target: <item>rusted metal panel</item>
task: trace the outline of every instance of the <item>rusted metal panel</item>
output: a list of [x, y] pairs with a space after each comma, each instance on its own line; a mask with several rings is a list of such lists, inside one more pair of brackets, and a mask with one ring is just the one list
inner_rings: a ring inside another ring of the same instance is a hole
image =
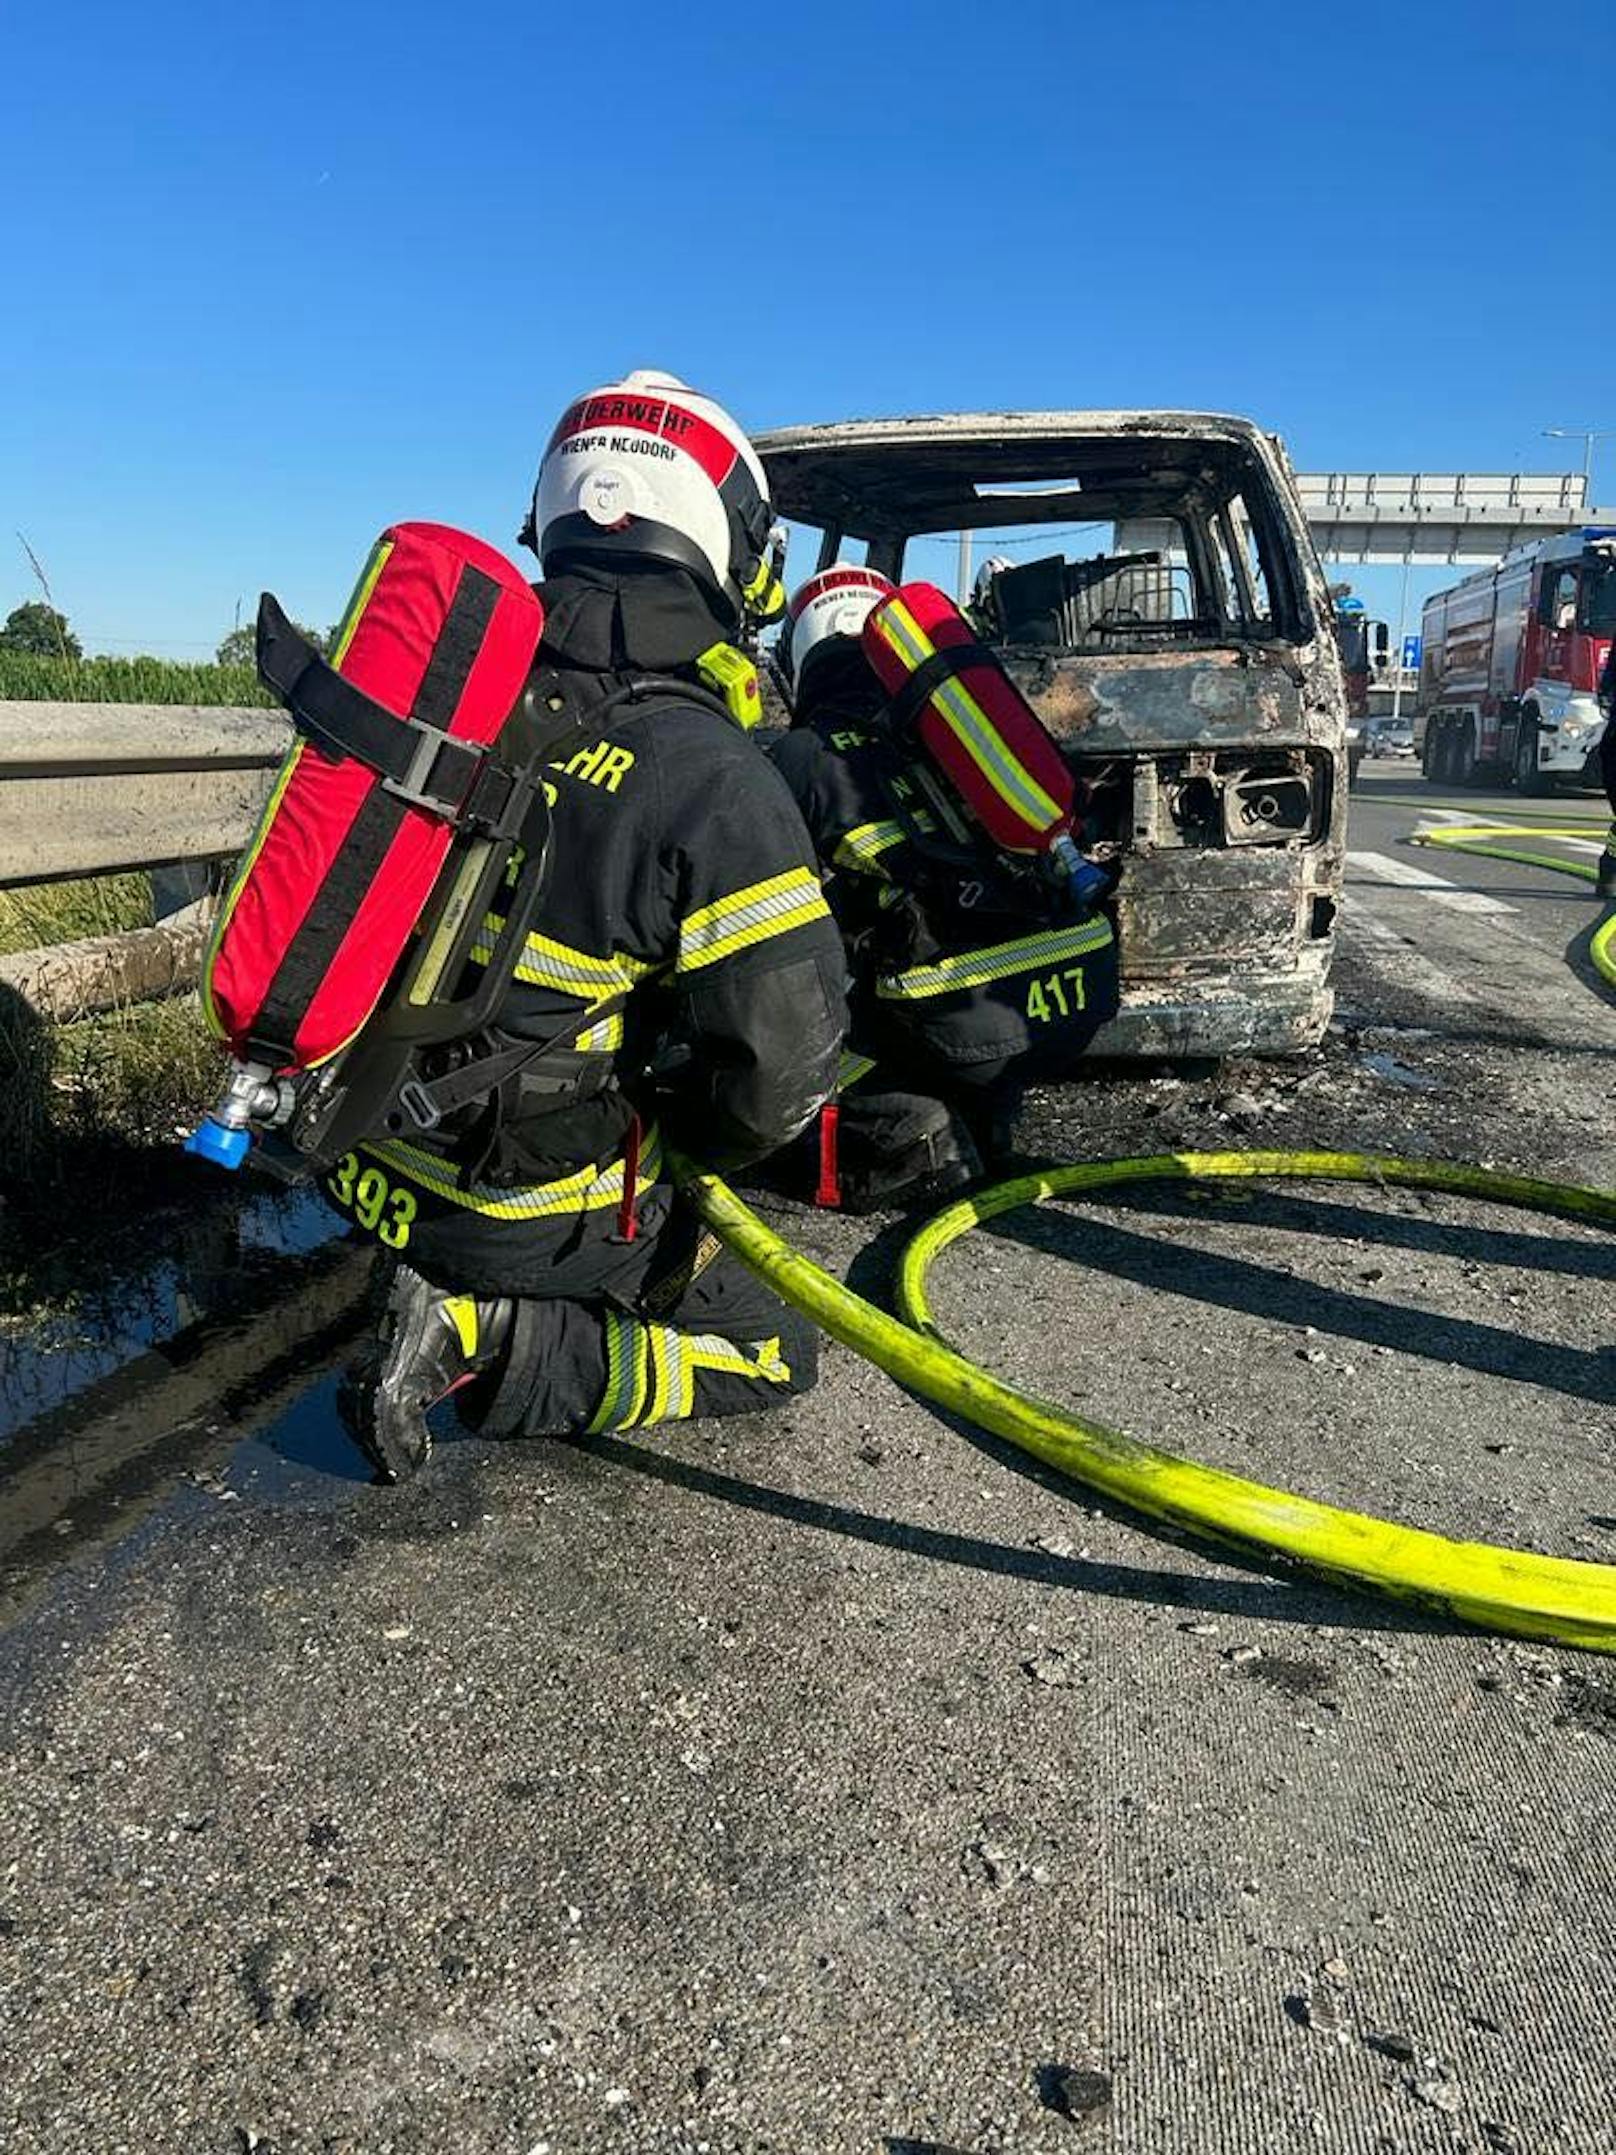
[[1012, 656], [1008, 667], [1052, 732], [1065, 743], [1096, 753], [1148, 750], [1152, 747], [1301, 742], [1320, 737], [1332, 724], [1327, 711], [1306, 711], [1295, 655], [1198, 650], [1106, 657], [1053, 657], [1035, 662]]

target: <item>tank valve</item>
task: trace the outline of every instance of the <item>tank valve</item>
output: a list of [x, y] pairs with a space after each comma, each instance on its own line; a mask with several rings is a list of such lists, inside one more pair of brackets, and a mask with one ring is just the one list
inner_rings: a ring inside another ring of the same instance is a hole
[[183, 1150], [232, 1171], [241, 1167], [251, 1147], [253, 1125], [272, 1126], [290, 1116], [295, 1098], [289, 1081], [275, 1076], [269, 1064], [236, 1062], [218, 1103], [186, 1140]]
[[1069, 835], [1056, 836], [1050, 847], [1049, 856], [1057, 876], [1063, 879], [1075, 909], [1080, 915], [1093, 911], [1110, 881], [1106, 870], [1085, 858]]

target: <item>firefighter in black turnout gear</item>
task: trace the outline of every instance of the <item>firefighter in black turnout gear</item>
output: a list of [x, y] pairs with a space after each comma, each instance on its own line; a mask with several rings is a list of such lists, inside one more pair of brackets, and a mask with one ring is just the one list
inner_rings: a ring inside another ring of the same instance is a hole
[[849, 951], [853, 1018], [834, 1115], [820, 1124], [820, 1198], [851, 1211], [933, 1195], [963, 1183], [1010, 1150], [1016, 1112], [1028, 1084], [1066, 1076], [1118, 1007], [1118, 961], [1113, 927], [1100, 909], [1075, 920], [1062, 915], [1043, 879], [979, 834], [974, 857], [962, 866], [957, 843], [930, 854], [926, 838], [937, 831], [914, 762], [878, 720], [887, 697], [858, 640], [865, 618], [894, 587], [872, 571], [837, 563], [795, 593], [778, 651], [794, 714], [792, 730], [774, 747], [774, 760], [804, 815], [827, 876], [826, 890]]
[[665, 1146], [723, 1170], [755, 1161], [800, 1133], [834, 1085], [845, 1014], [843, 955], [802, 822], [783, 781], [701, 678], [733, 682], [746, 671], [730, 639], [784, 603], [770, 551], [770, 511], [761, 464], [726, 412], [669, 376], [641, 373], [572, 405], [551, 437], [525, 535], [543, 563], [544, 635], [519, 719], [548, 735], [570, 710], [575, 730], [548, 770], [553, 853], [545, 894], [491, 1039], [509, 1066], [426, 1138], [372, 1141], [336, 1165], [327, 1192], [394, 1249], [378, 1336], [344, 1386], [347, 1427], [384, 1480], [411, 1474], [428, 1453], [427, 1408], [453, 1391], [472, 1425], [495, 1435], [599, 1433], [776, 1405], [815, 1382], [817, 1336], [708, 1236], [669, 1187]]

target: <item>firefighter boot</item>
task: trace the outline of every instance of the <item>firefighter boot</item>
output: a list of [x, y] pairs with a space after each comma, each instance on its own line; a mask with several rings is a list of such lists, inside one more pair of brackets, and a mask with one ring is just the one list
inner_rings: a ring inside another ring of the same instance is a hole
[[347, 1431], [383, 1483], [393, 1484], [411, 1478], [426, 1461], [433, 1444], [426, 1417], [431, 1408], [496, 1367], [511, 1329], [513, 1303], [444, 1293], [404, 1263], [393, 1266], [376, 1335], [344, 1378], [338, 1396], [339, 1412]]
[[1596, 879], [1596, 895], [1602, 901], [1616, 900], [1616, 853], [1607, 846], [1598, 860]]
[[976, 1178], [981, 1173], [981, 1160], [966, 1121], [942, 1101], [919, 1094], [893, 1091], [879, 1094], [856, 1093], [842, 1102], [839, 1150], [840, 1206], [849, 1214], [861, 1214], [889, 1206], [910, 1205], [949, 1193]]

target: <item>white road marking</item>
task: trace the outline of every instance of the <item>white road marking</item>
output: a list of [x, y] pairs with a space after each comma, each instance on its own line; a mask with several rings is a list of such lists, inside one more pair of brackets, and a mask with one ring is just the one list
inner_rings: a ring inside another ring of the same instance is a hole
[[1456, 887], [1446, 879], [1392, 857], [1373, 852], [1348, 851], [1347, 866], [1382, 882], [1419, 890], [1427, 896], [1456, 910], [1477, 914], [1509, 915], [1518, 909], [1481, 891]]
[[1364, 957], [1375, 969], [1426, 1002], [1437, 1005], [1475, 1003], [1476, 997], [1465, 983], [1410, 946], [1403, 935], [1364, 906], [1349, 909], [1342, 917], [1341, 932], [1344, 948]]

